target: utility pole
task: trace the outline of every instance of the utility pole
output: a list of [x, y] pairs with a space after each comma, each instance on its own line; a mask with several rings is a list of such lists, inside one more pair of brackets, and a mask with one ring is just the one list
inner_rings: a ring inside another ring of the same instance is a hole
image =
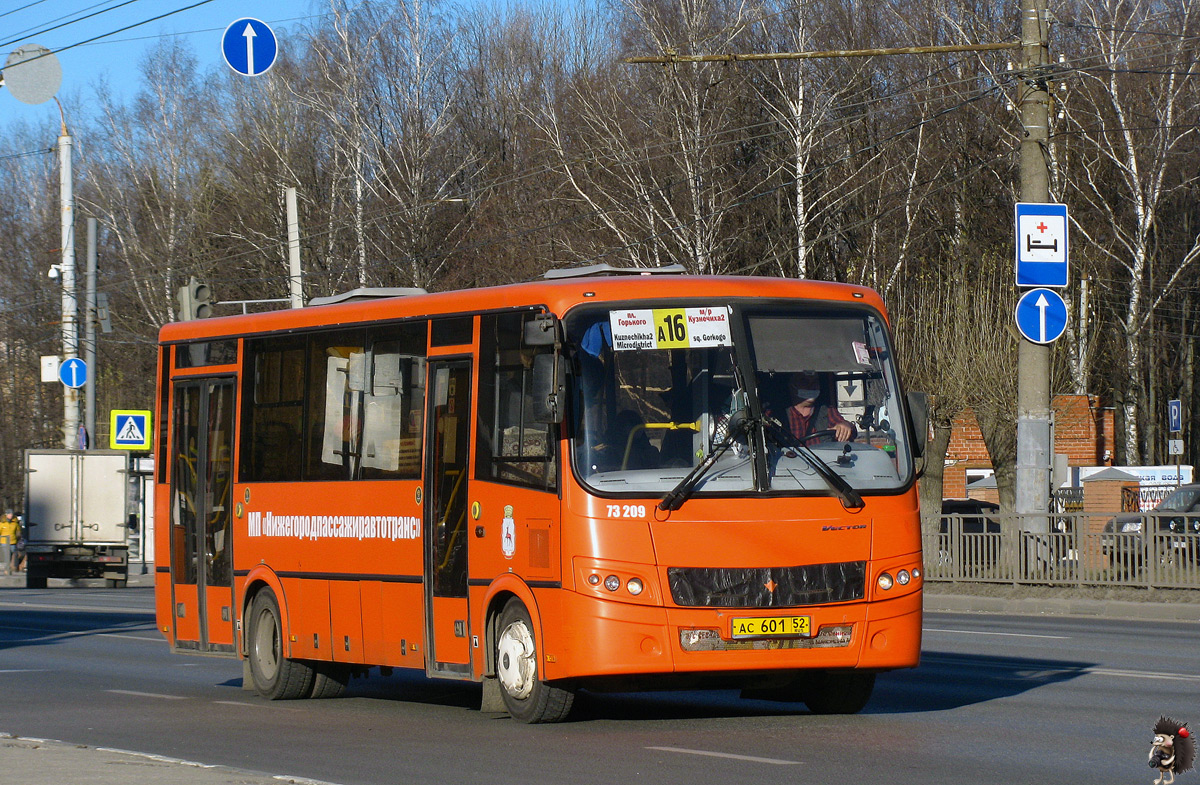
[[[1050, 347], [1021, 338], [1018, 351], [1016, 509], [1022, 530], [1043, 533], [1049, 532], [1050, 479], [1052, 462], [1050, 388]], [[1046, 83], [1046, 69], [1049, 64], [1047, 0], [1021, 0], [1021, 55], [1018, 105], [1024, 135], [1021, 142], [1019, 166], [1021, 202], [1049, 203], [1049, 98]]]
[[300, 308], [304, 306], [303, 295], [298, 216], [297, 192], [295, 187], [287, 187], [285, 191], [286, 212], [289, 256], [289, 298], [291, 308]]
[[[58, 142], [58, 150], [60, 169], [60, 204], [61, 212], [62, 340], [63, 362], [78, 358], [78, 343], [74, 219], [72, 159], [73, 140], [67, 128], [64, 115]], [[63, 395], [64, 401], [63, 444], [66, 449], [79, 448], [79, 389], [64, 385]]]
[[87, 250], [85, 285], [84, 338], [85, 363], [88, 370], [85, 385], [85, 425], [89, 448], [95, 448], [96, 432], [96, 379], [98, 370], [96, 361], [97, 281], [97, 218], [89, 216], [86, 220]]

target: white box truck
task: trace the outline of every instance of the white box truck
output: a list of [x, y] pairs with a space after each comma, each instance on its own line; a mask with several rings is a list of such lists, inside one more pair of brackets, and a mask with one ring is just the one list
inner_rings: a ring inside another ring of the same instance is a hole
[[28, 588], [46, 588], [48, 578], [104, 578], [108, 587], [125, 587], [128, 576], [130, 526], [136, 526], [136, 516], [131, 518], [129, 483], [132, 475], [130, 455], [125, 450], [31, 450], [25, 451], [26, 491], [25, 495], [26, 580]]

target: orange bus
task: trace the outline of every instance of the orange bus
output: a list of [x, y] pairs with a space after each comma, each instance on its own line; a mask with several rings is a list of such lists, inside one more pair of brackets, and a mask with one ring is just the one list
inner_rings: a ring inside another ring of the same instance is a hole
[[923, 397], [901, 392], [882, 299], [870, 289], [833, 283], [748, 277], [701, 277], [596, 266], [518, 285], [430, 294], [417, 290], [362, 290], [314, 301], [306, 308], [168, 324], [160, 330], [157, 453], [156, 614], [173, 651], [242, 657], [246, 684], [268, 699], [331, 697], [371, 667], [419, 669], [431, 677], [483, 682], [483, 704], [526, 722], [554, 722], [568, 715], [576, 690], [631, 690], [694, 687], [741, 688], [747, 695], [806, 703], [814, 713], [855, 713], [867, 703], [877, 672], [917, 665], [921, 641], [922, 567], [915, 471], [924, 443]]

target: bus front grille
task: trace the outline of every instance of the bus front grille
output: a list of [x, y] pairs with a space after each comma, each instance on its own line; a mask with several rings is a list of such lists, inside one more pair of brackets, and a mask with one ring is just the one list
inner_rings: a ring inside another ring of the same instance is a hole
[[668, 568], [668, 578], [672, 597], [676, 605], [688, 607], [718, 607], [741, 608], [792, 607], [858, 600], [864, 598], [866, 561], [763, 568]]

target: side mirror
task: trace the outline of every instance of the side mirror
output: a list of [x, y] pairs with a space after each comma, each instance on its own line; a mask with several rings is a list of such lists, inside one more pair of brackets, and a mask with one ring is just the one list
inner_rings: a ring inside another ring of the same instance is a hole
[[527, 321], [524, 326], [524, 342], [526, 346], [552, 346], [558, 341], [558, 320], [553, 314], [541, 314]]
[[561, 423], [563, 419], [563, 392], [565, 388], [565, 366], [556, 353], [539, 353], [533, 358], [531, 393], [531, 419], [536, 422], [551, 424]]
[[926, 393], [920, 392], [908, 392], [906, 398], [915, 438], [913, 449], [914, 456], [920, 458], [924, 456], [927, 447], [929, 422], [928, 417], [928, 397]]

